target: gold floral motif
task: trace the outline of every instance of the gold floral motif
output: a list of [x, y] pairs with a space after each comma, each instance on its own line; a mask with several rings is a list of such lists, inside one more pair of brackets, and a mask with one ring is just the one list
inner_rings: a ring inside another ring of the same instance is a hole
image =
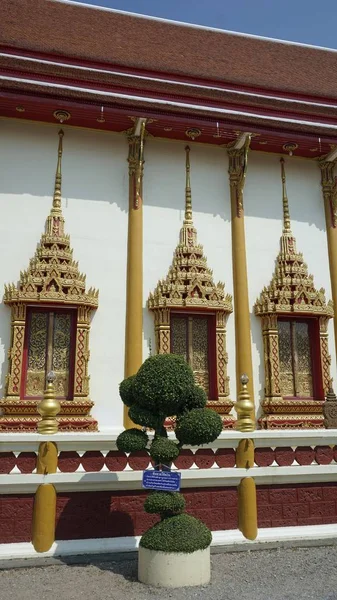
[[[206, 313], [213, 312], [216, 317], [216, 360], [219, 397], [222, 401], [229, 393], [229, 379], [227, 375], [227, 368], [226, 337], [225, 324], [229, 315], [232, 311], [232, 297], [224, 292], [224, 283], [214, 283], [212, 270], [208, 267], [206, 258], [203, 253], [203, 249], [197, 240], [197, 231], [194, 226], [193, 222], [190, 174], [189, 147], [186, 147], [185, 217], [180, 232], [180, 239], [173, 256], [173, 261], [166, 278], [159, 281], [153, 293], [148, 298], [148, 308], [154, 313], [155, 321], [155, 331], [157, 350], [159, 354], [168, 353], [179, 343], [173, 339], [174, 335], [171, 318], [171, 312], [178, 310], [191, 315], [194, 309]], [[206, 355], [204, 348], [196, 345], [196, 359], [203, 364], [203, 369], [197, 369], [199, 380], [203, 382], [203, 386], [209, 386], [206, 375], [205, 367]]]
[[187, 321], [185, 318], [178, 317], [176, 316], [172, 316], [171, 321], [171, 327], [172, 345], [171, 349], [172, 353], [183, 357], [186, 362], [188, 361]]
[[[321, 368], [322, 372], [324, 392], [328, 390], [330, 375], [330, 365], [331, 359], [328, 351], [327, 330], [328, 320], [333, 317], [333, 306], [331, 301], [326, 302], [324, 289], [317, 290], [314, 285], [313, 276], [308, 274], [308, 269], [301, 253], [297, 252], [295, 239], [291, 230], [291, 226], [284, 165], [284, 159], [281, 159], [283, 214], [283, 230], [280, 242], [280, 251], [277, 257], [275, 271], [269, 286], [264, 288], [254, 307], [256, 315], [262, 317], [262, 324], [264, 343], [265, 388], [264, 412], [269, 416], [262, 420], [265, 427], [276, 427], [277, 420], [273, 422], [273, 414], [279, 412], [288, 413], [295, 409], [300, 415], [301, 409], [298, 403], [293, 404], [293, 400], [284, 400], [284, 397], [299, 395], [305, 397], [312, 397], [313, 391], [310, 342], [307, 324], [302, 317], [315, 317], [319, 322]], [[293, 323], [294, 331], [292, 335], [290, 322], [279, 318], [290, 314], [300, 318]], [[294, 368], [291, 347], [296, 347], [297, 361]], [[311, 427], [313, 422], [309, 419], [303, 420], [301, 414], [301, 428], [306, 423]], [[315, 406], [319, 413], [322, 413], [321, 402], [314, 400]], [[317, 418], [315, 422], [322, 422]]]
[[[0, 403], [0, 407], [4, 412], [11, 407], [13, 399], [20, 401], [20, 390], [22, 378], [22, 360], [26, 326], [26, 306], [45, 304], [57, 307], [71, 307], [77, 310], [77, 342], [79, 326], [84, 328], [82, 350], [77, 343], [75, 361], [75, 378], [78, 391], [73, 394], [89, 401], [87, 366], [89, 358], [88, 343], [90, 312], [98, 307], [98, 291], [92, 288], [86, 291], [85, 275], [79, 272], [78, 263], [73, 260], [73, 252], [70, 246], [70, 237], [64, 233], [64, 218], [62, 214], [61, 180], [62, 182], [61, 166], [63, 147], [63, 130], [59, 134], [58, 156], [52, 207], [46, 223], [46, 228], [34, 256], [30, 261], [28, 269], [20, 273], [19, 285], [11, 284], [5, 286], [4, 302], [12, 308], [12, 338], [9, 356], [10, 360], [6, 396]], [[56, 384], [59, 395], [68, 395], [69, 363], [69, 344], [67, 347], [66, 318], [60, 316], [55, 332], [54, 346], [56, 351], [53, 358], [57, 377]], [[30, 344], [32, 349], [28, 364], [26, 392], [34, 396], [40, 395], [40, 389], [45, 378], [45, 365], [41, 366], [43, 361], [41, 347], [39, 351], [37, 346], [43, 346], [43, 340], [38, 338]], [[26, 400], [22, 400], [22, 415]], [[19, 421], [21, 416], [15, 416]], [[0, 426], [4, 431], [4, 425]]]

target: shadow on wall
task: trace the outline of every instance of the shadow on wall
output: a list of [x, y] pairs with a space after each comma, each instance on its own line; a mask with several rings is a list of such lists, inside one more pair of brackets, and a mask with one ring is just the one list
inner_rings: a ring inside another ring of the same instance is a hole
[[[122, 210], [126, 210], [125, 200], [128, 192], [128, 173], [127, 162], [128, 148], [126, 136], [109, 132], [96, 132], [64, 126], [65, 136], [63, 142], [63, 197], [118, 204]], [[26, 122], [14, 123], [7, 121], [2, 123], [2, 133], [5, 137], [5, 142], [0, 149], [0, 167], [1, 192], [10, 194], [28, 194], [44, 197], [52, 195], [56, 164], [59, 125], [38, 125]], [[184, 152], [185, 142], [173, 142], [149, 138], [146, 143], [146, 163], [144, 173], [144, 196], [146, 205], [171, 208], [183, 211], [185, 179]], [[220, 215], [224, 220], [230, 220], [230, 201], [228, 177], [228, 161], [225, 149], [207, 146], [207, 153], [204, 145], [191, 142], [191, 176], [193, 207], [195, 212]], [[245, 216], [261, 217], [280, 220], [282, 213], [280, 165], [278, 155], [250, 151], [245, 189]], [[289, 156], [286, 161], [287, 184], [292, 220], [309, 223], [325, 230], [324, 215], [321, 198], [319, 169], [316, 162]], [[313, 184], [317, 191], [316, 210], [310, 214], [302, 208], [306, 187], [311, 189]], [[123, 199], [114, 190], [114, 173], [119, 174], [123, 167]], [[221, 210], [209, 190], [221, 191], [224, 201]], [[170, 194], [171, 181], [176, 181], [181, 192], [178, 196]], [[18, 162], [18, 147], [25, 160]], [[299, 172], [302, 178], [298, 184]]]
[[[55, 534], [56, 540], [69, 540], [99, 538], [106, 538], [130, 536], [135, 536], [134, 522], [130, 514], [125, 510], [121, 510], [122, 493], [100, 492], [79, 492], [68, 494], [64, 493], [57, 496], [56, 530]], [[134, 503], [139, 511], [142, 508], [143, 498], [139, 500], [135, 498]]]
[[[163, 140], [150, 140], [146, 141], [146, 163], [144, 171], [144, 197], [146, 206], [164, 208], [169, 208], [179, 211], [178, 223], [182, 224], [184, 211], [185, 193], [185, 150], [186, 142], [171, 142]], [[227, 156], [223, 149], [216, 147], [208, 147], [206, 152], [204, 144], [189, 143], [190, 148], [192, 204], [194, 213], [206, 213], [212, 215], [219, 215], [223, 220], [230, 221], [229, 188], [227, 170]], [[218, 201], [219, 195], [224, 199], [220, 207]], [[174, 188], [175, 193], [171, 194]]]
[[[248, 166], [244, 194], [244, 200], [245, 216], [266, 219], [282, 220], [282, 190], [280, 160], [280, 155], [255, 152], [250, 152], [248, 160]], [[320, 171], [316, 161], [294, 157], [285, 157], [286, 182], [291, 218], [292, 222], [301, 222], [315, 226], [323, 232], [326, 228], [320, 180]]]
[[264, 399], [264, 385], [265, 377], [263, 355], [264, 357], [263, 339], [260, 319], [252, 311], [250, 317], [253, 349], [255, 347], [256, 352], [255, 353], [259, 358], [259, 368], [257, 373], [255, 368], [253, 373], [254, 381], [255, 403], [257, 410], [256, 416], [258, 420], [262, 415], [263, 411], [262, 407], [262, 403]]
[[[143, 359], [146, 360], [150, 356], [156, 354], [155, 332], [154, 325], [154, 316], [148, 309], [146, 305], [143, 309], [143, 334], [145, 342], [145, 346], [143, 349]], [[147, 298], [144, 298], [145, 303], [147, 300]]]
[[[126, 137], [118, 134], [97, 132], [83, 129], [82, 130], [64, 126], [62, 170], [62, 193], [65, 208], [67, 204], [67, 198], [113, 203], [126, 213], [127, 205], [125, 200], [128, 196], [128, 172], [127, 163], [128, 147]], [[61, 127], [50, 125], [40, 126], [30, 123], [14, 123], [6, 122], [3, 126], [3, 131], [6, 141], [0, 150], [0, 154], [5, 153], [0, 163], [4, 166], [1, 176], [1, 192], [7, 194], [24, 194], [43, 197], [52, 196], [54, 184], [57, 156], [58, 132]], [[120, 168], [123, 166], [125, 172], [123, 178], [123, 190], [116, 191], [116, 179], [120, 180]], [[25, 159], [18, 161], [18, 153]]]

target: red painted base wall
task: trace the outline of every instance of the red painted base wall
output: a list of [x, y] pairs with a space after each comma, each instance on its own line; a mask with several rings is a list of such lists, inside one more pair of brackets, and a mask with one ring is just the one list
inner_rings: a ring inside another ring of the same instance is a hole
[[[143, 512], [143, 503], [147, 493], [140, 491], [123, 491], [121, 492], [105, 492], [63, 493], [58, 495], [56, 537], [59, 540], [115, 537], [140, 535], [158, 519]], [[310, 484], [277, 486], [260, 486], [257, 491], [258, 503], [258, 527], [274, 527], [337, 523], [337, 483], [328, 484]], [[237, 488], [216, 488], [195, 488], [184, 492], [187, 504], [187, 512], [203, 520], [211, 530], [237, 529]], [[31, 540], [31, 525], [34, 499], [32, 495], [0, 495], [0, 543], [27, 542]]]

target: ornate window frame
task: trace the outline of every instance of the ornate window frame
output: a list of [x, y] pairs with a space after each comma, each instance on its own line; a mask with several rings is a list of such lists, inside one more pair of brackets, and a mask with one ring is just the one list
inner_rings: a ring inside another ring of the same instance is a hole
[[221, 415], [225, 428], [233, 428], [235, 419], [229, 414], [234, 404], [229, 398], [229, 378], [227, 374], [228, 355], [226, 348], [226, 326], [228, 318], [232, 311], [232, 298], [229, 294], [225, 294], [223, 283], [214, 284], [212, 271], [207, 264], [207, 260], [203, 253], [203, 247], [197, 242], [197, 232], [193, 223], [190, 178], [189, 146], [185, 148], [186, 154], [185, 218], [180, 233], [180, 240], [175, 250], [173, 261], [166, 278], [159, 281], [153, 293], [149, 295], [148, 308], [154, 314], [155, 328], [156, 350], [159, 354], [170, 353], [171, 345], [171, 314], [178, 311], [190, 316], [197, 312], [215, 316], [215, 332], [216, 378], [218, 397], [209, 401], [208, 405]]
[[[269, 286], [263, 290], [254, 307], [255, 314], [261, 318], [264, 351], [265, 393], [263, 404], [264, 415], [261, 420], [262, 428], [298, 428], [321, 427], [323, 423], [322, 404], [330, 386], [330, 368], [331, 360], [328, 347], [328, 320], [333, 317], [333, 306], [331, 301], [326, 302], [324, 289], [316, 290], [314, 285], [313, 276], [308, 274], [308, 269], [303, 259], [303, 255], [297, 252], [295, 238], [291, 230], [291, 226], [285, 176], [284, 161], [282, 157], [281, 164], [283, 199], [283, 230], [280, 242], [280, 251], [277, 257], [275, 271]], [[288, 399], [283, 397], [280, 382], [279, 342], [278, 331], [278, 318], [287, 316], [301, 318], [309, 317], [317, 320], [319, 328], [319, 347], [320, 367], [323, 389], [323, 398], [311, 399]]]
[[85, 275], [79, 272], [78, 263], [73, 260], [73, 251], [70, 246], [70, 237], [64, 233], [64, 220], [61, 207], [61, 164], [63, 148], [62, 144], [64, 133], [59, 130], [58, 158], [52, 207], [46, 223], [46, 231], [41, 237], [40, 243], [26, 271], [21, 272], [18, 285], [12, 284], [5, 286], [4, 303], [11, 308], [12, 319], [11, 326], [11, 340], [9, 354], [9, 367], [6, 384], [6, 396], [0, 403], [2, 414], [0, 418], [0, 431], [34, 431], [39, 418], [37, 411], [38, 400], [21, 398], [21, 386], [24, 375], [23, 366], [23, 358], [27, 324], [27, 315], [29, 307], [70, 308], [76, 309], [76, 347], [74, 361], [74, 379], [73, 400], [61, 400], [60, 430], [97, 430], [97, 424], [90, 414], [93, 403], [89, 398], [89, 377], [88, 372], [89, 350], [89, 337], [91, 314], [98, 306], [98, 291], [92, 288], [85, 292]]

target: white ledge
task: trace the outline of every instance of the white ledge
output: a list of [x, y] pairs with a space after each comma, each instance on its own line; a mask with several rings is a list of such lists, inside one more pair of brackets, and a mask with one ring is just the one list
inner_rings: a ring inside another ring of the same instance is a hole
[[[120, 431], [112, 430], [111, 432], [93, 433], [59, 433], [49, 436], [32, 433], [0, 433], [0, 452], [10, 452], [37, 451], [39, 443], [49, 441], [57, 443], [59, 450], [73, 450], [80, 451], [99, 450], [104, 451], [116, 449], [115, 441]], [[316, 430], [258, 430], [248, 433], [242, 433], [230, 430], [222, 432], [217, 440], [211, 444], [203, 446], [209, 448], [236, 448], [241, 439], [253, 439], [256, 447], [271, 447], [333, 445], [337, 444], [337, 429], [318, 429]], [[175, 439], [174, 433], [170, 433], [169, 438]]]
[[[337, 482], [337, 463], [328, 465], [290, 466], [281, 467], [277, 466], [261, 467], [254, 467], [250, 469], [236, 468], [226, 468], [196, 469], [182, 470], [181, 488], [202, 487], [227, 487], [237, 486], [243, 477], [253, 477], [258, 485], [291, 484], [329, 482]], [[53, 484], [58, 492], [136, 490], [142, 490], [142, 471], [132, 471], [110, 472], [100, 471], [102, 472], [91, 472], [57, 473], [48, 475], [30, 474], [18, 474], [0, 475], [0, 494], [13, 494], [34, 493], [39, 485], [49, 483]]]
[[[242, 550], [263, 549], [273, 545], [280, 546], [289, 543], [293, 546], [298, 545], [302, 546], [311, 545], [326, 545], [335, 541], [337, 537], [337, 524], [323, 525], [269, 528], [259, 529], [257, 539], [253, 541], [246, 540], [239, 530], [223, 530], [212, 532], [212, 547], [226, 550]], [[10, 561], [17, 559], [34, 559], [34, 563], [40, 560], [42, 566], [44, 559], [71, 556], [76, 556], [89, 554], [102, 554], [122, 552], [133, 552], [137, 550], [140, 538], [139, 536], [130, 536], [128, 537], [104, 538], [56, 541], [48, 552], [37, 554], [31, 543], [0, 544], [0, 561], [8, 561], [10, 567]]]

